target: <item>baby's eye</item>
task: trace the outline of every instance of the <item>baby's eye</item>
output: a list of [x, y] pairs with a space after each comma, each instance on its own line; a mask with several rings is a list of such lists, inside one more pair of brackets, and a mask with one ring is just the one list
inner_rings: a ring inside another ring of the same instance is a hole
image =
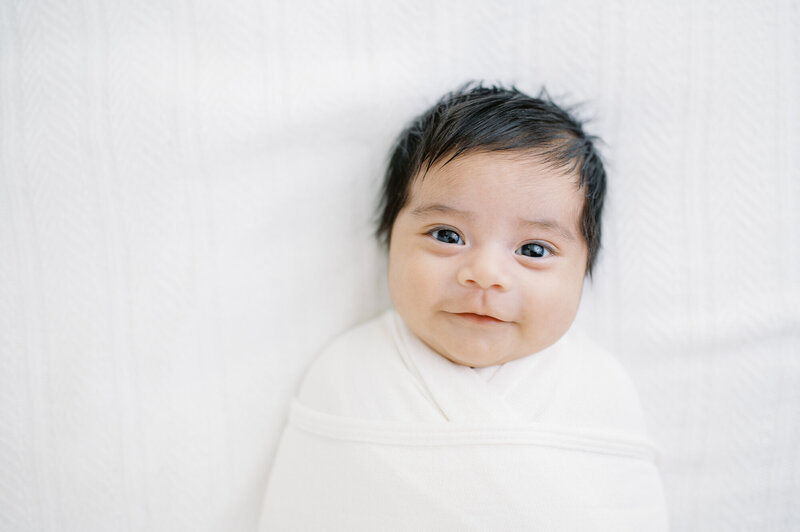
[[537, 243], [527, 243], [520, 247], [516, 252], [518, 254], [529, 257], [537, 258], [541, 258], [549, 256], [551, 254], [551, 250], [542, 245]]
[[443, 228], [439, 228], [433, 230], [429, 233], [432, 237], [441, 242], [448, 244], [456, 244], [463, 245], [464, 242], [461, 236], [455, 231], [451, 229]]

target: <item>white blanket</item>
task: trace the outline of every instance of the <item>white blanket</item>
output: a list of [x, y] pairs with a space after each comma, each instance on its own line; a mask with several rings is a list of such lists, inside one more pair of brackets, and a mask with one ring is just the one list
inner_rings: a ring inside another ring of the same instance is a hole
[[568, 334], [546, 351], [499, 366], [476, 369], [458, 365], [436, 354], [411, 333], [393, 310], [354, 329], [337, 339], [312, 365], [292, 406], [271, 474], [262, 515], [262, 530], [428, 530], [667, 531], [667, 518], [655, 450], [647, 438], [636, 392], [622, 367], [610, 355]]

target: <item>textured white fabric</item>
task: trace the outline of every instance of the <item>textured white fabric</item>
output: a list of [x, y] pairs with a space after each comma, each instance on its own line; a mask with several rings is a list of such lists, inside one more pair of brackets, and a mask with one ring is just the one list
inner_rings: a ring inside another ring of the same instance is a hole
[[647, 438], [638, 398], [624, 370], [610, 355], [569, 334], [544, 351], [503, 365], [488, 381], [471, 368], [452, 363], [431, 350], [410, 332], [392, 309], [338, 338], [313, 364], [292, 407], [288, 425], [281, 440], [266, 492], [261, 530], [366, 530], [518, 530], [639, 532], [668, 530], [661, 480], [654, 462], [657, 454]]
[[628, 0], [369, 1], [355, 0], [104, 1], [0, 1], [0, 531], [253, 531], [288, 404], [312, 358], [336, 335], [387, 307], [383, 255], [370, 237], [375, 190], [392, 137], [410, 117], [468, 78], [502, 80], [534, 93], [542, 83], [568, 103], [584, 101], [590, 131], [604, 138], [610, 181], [601, 258], [575, 327], [616, 355], [629, 371], [641, 397], [651, 435], [663, 451], [662, 467], [671, 525], [676, 532], [793, 532], [800, 529], [800, 226], [800, 11], [795, 0], [678, 0], [654, 3]]

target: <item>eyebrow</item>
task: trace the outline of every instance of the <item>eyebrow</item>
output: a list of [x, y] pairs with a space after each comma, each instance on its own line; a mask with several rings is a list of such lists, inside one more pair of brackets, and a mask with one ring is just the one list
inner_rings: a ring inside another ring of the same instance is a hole
[[575, 237], [571, 231], [554, 220], [549, 219], [535, 220], [520, 219], [520, 225], [530, 227], [552, 231], [564, 238], [571, 241], [575, 240]]
[[411, 214], [418, 217], [433, 213], [446, 214], [455, 214], [467, 218], [472, 218], [473, 216], [470, 212], [461, 210], [442, 204], [429, 204], [420, 206], [412, 210]]
[[[552, 219], [537, 219], [533, 220], [519, 218], [519, 226], [546, 230], [555, 232], [564, 238], [571, 241], [576, 239], [572, 231]], [[461, 210], [442, 204], [437, 203], [419, 206], [411, 211], [411, 214], [416, 217], [424, 216], [433, 213], [457, 215], [469, 219], [475, 218], [471, 212]]]

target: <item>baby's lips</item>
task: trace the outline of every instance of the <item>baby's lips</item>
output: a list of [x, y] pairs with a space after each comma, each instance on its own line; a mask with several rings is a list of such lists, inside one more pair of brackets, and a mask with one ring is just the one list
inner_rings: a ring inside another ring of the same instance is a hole
[[466, 311], [467, 312], [459, 312], [453, 313], [466, 318], [473, 319], [481, 321], [493, 321], [499, 323], [507, 323], [507, 321], [500, 318], [490, 313]]

